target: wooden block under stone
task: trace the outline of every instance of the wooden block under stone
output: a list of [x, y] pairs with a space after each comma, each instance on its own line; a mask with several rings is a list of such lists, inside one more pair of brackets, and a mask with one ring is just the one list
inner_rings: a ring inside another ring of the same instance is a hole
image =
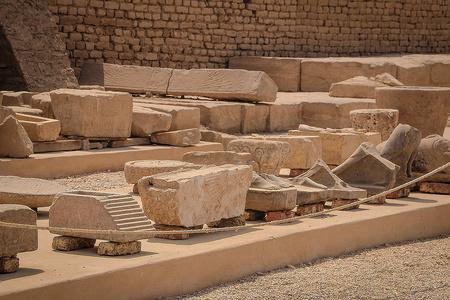
[[84, 238], [65, 236], [57, 236], [53, 238], [52, 247], [52, 249], [63, 251], [68, 251], [77, 250], [85, 248], [93, 248], [95, 244], [96, 240], [94, 239]]
[[295, 214], [299, 216], [318, 212], [324, 210], [324, 204], [322, 203], [317, 203], [313, 204], [309, 204], [303, 205], [298, 206]]
[[[333, 208], [341, 206], [354, 202], [359, 201], [359, 199], [335, 199], [337, 200], [332, 200], [332, 205], [331, 207]], [[356, 205], [355, 205], [345, 209], [341, 209], [344, 210], [348, 210], [355, 209], [359, 208], [359, 204], [358, 204]]]
[[268, 222], [278, 220], [282, 220], [294, 217], [295, 216], [295, 212], [293, 211], [268, 211], [265, 216], [264, 221]]
[[9, 257], [1, 257], [0, 260], [0, 274], [11, 273], [16, 272], [19, 268], [19, 258], [16, 257], [16, 256], [13, 256]]
[[141, 250], [141, 242], [137, 241], [133, 241], [129, 242], [102, 242], [100, 243], [97, 251], [99, 255], [112, 256], [116, 256], [136, 254], [140, 252]]

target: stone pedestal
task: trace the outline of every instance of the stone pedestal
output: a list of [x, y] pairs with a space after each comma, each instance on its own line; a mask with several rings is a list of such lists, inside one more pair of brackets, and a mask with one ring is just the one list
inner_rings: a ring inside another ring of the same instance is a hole
[[391, 134], [398, 124], [399, 116], [399, 111], [395, 109], [361, 109], [359, 110], [354, 110], [350, 112], [350, 118], [352, 122], [352, 128], [357, 129], [363, 130], [369, 132], [379, 132], [381, 135], [381, 140], [384, 141], [388, 139]]
[[77, 250], [85, 248], [93, 248], [95, 244], [96, 240], [97, 239], [82, 238], [66, 236], [57, 236], [53, 238], [52, 247], [52, 249], [63, 251], [68, 251]]
[[0, 274], [11, 273], [16, 272], [19, 268], [19, 258], [15, 256], [9, 256], [7, 257], [1, 257], [0, 260]]
[[141, 250], [141, 242], [137, 241], [132, 241], [130, 242], [121, 242], [123, 243], [115, 242], [101, 242], [98, 247], [97, 251], [99, 255], [112, 256], [116, 256], [136, 254], [140, 252]]

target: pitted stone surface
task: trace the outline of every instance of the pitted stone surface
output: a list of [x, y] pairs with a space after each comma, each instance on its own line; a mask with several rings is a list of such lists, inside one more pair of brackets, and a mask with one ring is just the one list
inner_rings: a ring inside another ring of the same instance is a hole
[[15, 176], [0, 176], [0, 204], [20, 204], [25, 205], [31, 208], [50, 206], [55, 195], [59, 193], [69, 191], [65, 187], [53, 182], [41, 179], [33, 178], [23, 178]]
[[383, 141], [387, 140], [395, 128], [398, 124], [399, 115], [399, 111], [395, 109], [362, 109], [360, 110], [354, 110], [350, 112], [350, 118], [352, 122], [352, 128], [359, 130], [363, 130], [369, 132], [379, 132], [381, 135], [381, 140]]
[[254, 161], [256, 162], [257, 166], [256, 173], [265, 173], [279, 175], [281, 167], [289, 162], [292, 154], [289, 143], [276, 141], [269, 141], [246, 139], [237, 139], [239, 140], [234, 140], [228, 143], [227, 150], [230, 151], [234, 151], [240, 153], [251, 153]]
[[[152, 223], [144, 214], [137, 201], [133, 199], [131, 195], [124, 195], [108, 193], [88, 191], [75, 191], [58, 194], [55, 198], [49, 212], [49, 227], [55, 227], [81, 229], [102, 230], [116, 230], [124, 232], [124, 234], [102, 233], [74, 232], [67, 232], [60, 230], [50, 230], [51, 233], [69, 236], [93, 239], [102, 239], [117, 242], [128, 242], [144, 238], [148, 238], [148, 233], [154, 230]], [[127, 231], [140, 231], [143, 233], [127, 233]]]
[[118, 138], [129, 137], [131, 133], [133, 99], [130, 94], [119, 92], [108, 92], [96, 90], [79, 90], [61, 89], [50, 92], [53, 111], [56, 117], [61, 123], [61, 133], [67, 135], [87, 137], [105, 137]]
[[222, 165], [224, 166], [210, 166], [195, 170], [181, 170], [144, 177], [138, 183], [139, 190], [146, 215], [157, 224], [188, 227], [196, 226], [227, 218], [237, 217], [244, 214], [246, 194], [251, 183], [252, 173], [252, 168], [248, 166]]
[[[38, 234], [37, 230], [14, 228], [10, 228], [2, 227], [0, 237], [0, 258], [3, 257], [13, 256], [21, 252], [33, 251], [38, 249]], [[35, 211], [23, 205], [9, 204], [0, 204], [0, 222], [23, 224], [36, 225], [37, 215]], [[0, 189], [4, 186], [0, 183]]]
[[124, 167], [124, 172], [127, 183], [132, 184], [137, 184], [140, 179], [146, 176], [156, 175], [155, 174], [171, 172], [180, 169], [197, 169], [201, 167], [188, 162], [183, 162], [172, 160], [139, 160], [135, 161], [127, 162]]

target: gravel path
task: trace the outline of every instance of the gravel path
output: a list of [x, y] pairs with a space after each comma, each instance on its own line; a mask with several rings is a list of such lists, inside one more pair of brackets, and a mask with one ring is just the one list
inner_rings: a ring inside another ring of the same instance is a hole
[[116, 172], [99, 172], [88, 174], [83, 174], [63, 177], [49, 180], [62, 185], [70, 189], [77, 190], [88, 190], [95, 191], [113, 189], [125, 187], [131, 187], [134, 185], [126, 183], [123, 170]]
[[383, 246], [351, 253], [335, 258], [324, 258], [309, 263], [278, 269], [270, 272], [253, 274], [237, 281], [205, 289], [189, 295], [165, 298], [166, 299], [450, 299], [450, 234], [434, 239], [421, 240]]

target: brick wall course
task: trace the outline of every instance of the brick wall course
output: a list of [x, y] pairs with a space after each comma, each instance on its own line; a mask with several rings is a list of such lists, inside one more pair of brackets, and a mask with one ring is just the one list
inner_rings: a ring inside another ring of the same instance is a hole
[[202, 0], [46, 0], [58, 26], [61, 37], [65, 40], [72, 64], [76, 72], [87, 61], [175, 68], [222, 68], [227, 66], [228, 59], [233, 56], [319, 57], [336, 56], [360, 56], [399, 53], [450, 53], [450, 2], [446, 0], [380, 0], [376, 1], [358, 0], [228, 0], [221, 1]]

